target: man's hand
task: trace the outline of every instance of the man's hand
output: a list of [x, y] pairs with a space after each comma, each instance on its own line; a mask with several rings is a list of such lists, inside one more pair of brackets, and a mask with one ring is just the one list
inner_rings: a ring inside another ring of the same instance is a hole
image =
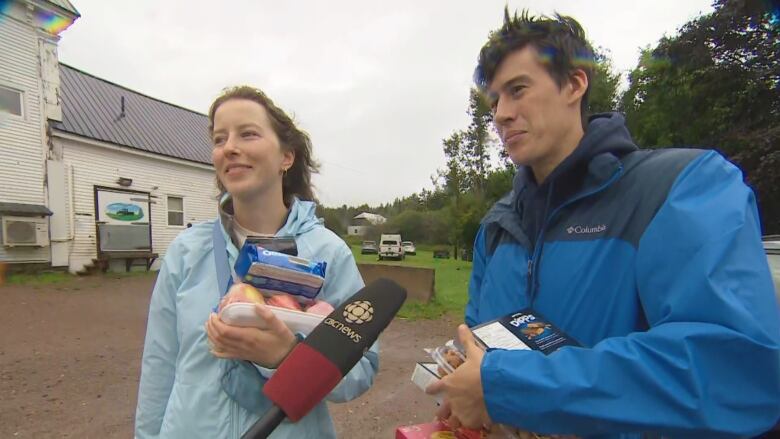
[[447, 417], [451, 425], [461, 425], [472, 429], [489, 428], [492, 423], [488, 415], [484, 399], [481, 378], [481, 365], [484, 354], [483, 350], [477, 345], [473, 335], [466, 325], [459, 325], [458, 330], [459, 339], [465, 350], [466, 361], [453, 372], [427, 388], [426, 392], [430, 394], [444, 393], [444, 403], [439, 414]]
[[230, 326], [221, 321], [215, 312], [211, 314], [205, 326], [212, 354], [219, 358], [247, 360], [266, 368], [276, 368], [289, 353], [297, 342], [296, 338], [285, 324], [265, 305], [255, 304], [255, 311], [267, 324], [267, 329]]

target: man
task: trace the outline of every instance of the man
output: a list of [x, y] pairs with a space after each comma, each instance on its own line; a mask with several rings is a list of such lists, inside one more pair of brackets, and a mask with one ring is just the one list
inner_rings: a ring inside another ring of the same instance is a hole
[[780, 316], [760, 238], [760, 226], [754, 197], [738, 169], [714, 151], [687, 149], [639, 150], [633, 142], [619, 114], [600, 114], [584, 120], [594, 55], [579, 24], [570, 17], [510, 17], [507, 10], [504, 23], [481, 49], [475, 80], [491, 99], [495, 125], [510, 158], [519, 168], [511, 190], [484, 218], [476, 239], [465, 321], [470, 327], [531, 306], [583, 346], [563, 348], [548, 356], [536, 351], [479, 350], [465, 325], [458, 332], [468, 354], [466, 363], [427, 390], [431, 393], [444, 392], [445, 403], [439, 415], [473, 428], [499, 422], [534, 432], [625, 437], [647, 434], [701, 437], [756, 435], [771, 428], [780, 416]]

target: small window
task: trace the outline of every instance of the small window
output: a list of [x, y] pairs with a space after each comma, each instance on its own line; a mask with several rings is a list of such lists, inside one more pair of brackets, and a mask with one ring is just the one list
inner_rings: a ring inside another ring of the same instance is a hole
[[168, 214], [168, 226], [184, 226], [184, 208], [183, 197], [178, 197], [170, 196], [167, 198]]
[[3, 87], [0, 87], [0, 112], [9, 113], [18, 116], [22, 116], [22, 93], [16, 90]]

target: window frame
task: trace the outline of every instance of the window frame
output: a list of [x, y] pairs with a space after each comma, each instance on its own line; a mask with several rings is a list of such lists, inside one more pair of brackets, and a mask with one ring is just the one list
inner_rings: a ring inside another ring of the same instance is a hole
[[[166, 219], [167, 226], [171, 227], [182, 228], [186, 227], [186, 206], [185, 197], [180, 195], [170, 194], [166, 194], [166, 213], [167, 221]], [[170, 219], [170, 213], [181, 213], [181, 217], [182, 219], [181, 224], [171, 224]], [[177, 210], [172, 210], [170, 200], [172, 198], [176, 198], [181, 200], [181, 211]]]
[[0, 88], [13, 92], [18, 93], [19, 97], [20, 109], [21, 114], [18, 115], [13, 113], [0, 112], [2, 115], [2, 117], [6, 117], [13, 118], [19, 120], [26, 120], [26, 94], [24, 90], [19, 87], [10, 84], [5, 82], [0, 81]]

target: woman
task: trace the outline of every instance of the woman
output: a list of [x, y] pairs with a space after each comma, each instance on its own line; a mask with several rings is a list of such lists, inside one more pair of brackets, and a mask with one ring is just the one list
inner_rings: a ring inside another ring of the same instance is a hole
[[[299, 339], [265, 307], [257, 306], [256, 312], [269, 322], [268, 329], [232, 327], [223, 323], [212, 312], [222, 293], [215, 256], [219, 256], [219, 241], [226, 243], [227, 263], [232, 266], [247, 235], [294, 236], [299, 256], [327, 263], [325, 281], [319, 297], [336, 307], [362, 287], [363, 283], [350, 250], [342, 240], [325, 228], [316, 217], [310, 175], [316, 169], [308, 136], [296, 127], [292, 120], [261, 91], [248, 87], [236, 87], [226, 91], [213, 103], [209, 112], [210, 132], [214, 146], [212, 156], [220, 192], [219, 219], [196, 225], [183, 232], [172, 242], [164, 259], [152, 296], [142, 364], [135, 432], [136, 438], [239, 438], [271, 405], [262, 395], [262, 386]], [[333, 402], [344, 402], [359, 396], [370, 387], [378, 366], [377, 349], [375, 345], [326, 399]], [[274, 433], [273, 438], [319, 438], [336, 437], [325, 403], [321, 403], [298, 423], [283, 422]]]

